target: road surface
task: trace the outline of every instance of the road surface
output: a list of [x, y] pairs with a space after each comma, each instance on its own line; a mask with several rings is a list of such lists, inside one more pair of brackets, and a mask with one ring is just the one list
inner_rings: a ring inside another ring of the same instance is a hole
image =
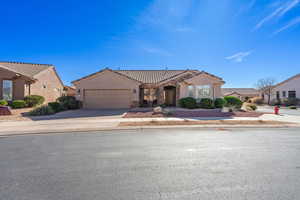
[[77, 133], [0, 137], [0, 200], [103, 200], [142, 200], [159, 199], [182, 200], [188, 199], [235, 200], [256, 200], [260, 199], [269, 200], [293, 200], [300, 199], [300, 129], [202, 129], [162, 129], [127, 131], [118, 131], [91, 133]]

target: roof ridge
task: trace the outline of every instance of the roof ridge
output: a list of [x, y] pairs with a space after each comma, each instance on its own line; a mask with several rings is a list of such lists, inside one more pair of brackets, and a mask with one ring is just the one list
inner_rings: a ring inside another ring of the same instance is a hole
[[0, 61], [0, 63], [15, 64], [23, 64], [38, 65], [53, 66], [53, 64], [42, 64], [34, 63], [24, 62], [10, 61]]
[[138, 70], [125, 70], [119, 69], [121, 70], [111, 70], [114, 71], [200, 71], [198, 70], [193, 70], [187, 69], [177, 70], [173, 70], [167, 69], [169, 70], [163, 69], [159, 70], [153, 69], [155, 70], [142, 70], [144, 69]]

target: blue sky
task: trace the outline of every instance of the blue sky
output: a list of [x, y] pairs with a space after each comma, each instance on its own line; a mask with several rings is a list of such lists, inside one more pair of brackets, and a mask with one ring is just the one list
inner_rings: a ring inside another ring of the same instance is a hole
[[1, 26], [0, 37], [0, 60], [7, 61], [16, 61], [54, 64], [64, 82], [68, 84], [73, 80], [107, 67], [114, 69], [171, 69], [196, 69], [203, 70], [221, 77], [226, 81], [225, 87], [253, 87], [258, 78], [273, 77], [280, 81], [300, 72], [300, 0], [221, 0], [217, 1], [207, 0], [88, 0], [59, 0], [46, 1], [34, 0], [26, 1], [6, 1], [1, 3], [0, 22]]

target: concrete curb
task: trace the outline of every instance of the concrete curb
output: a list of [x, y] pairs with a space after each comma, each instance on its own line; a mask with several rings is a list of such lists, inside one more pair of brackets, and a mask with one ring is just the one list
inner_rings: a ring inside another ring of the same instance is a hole
[[129, 130], [133, 130], [154, 129], [163, 129], [184, 128], [189, 128], [193, 129], [197, 128], [208, 129], [219, 129], [224, 128], [224, 129], [228, 128], [232, 129], [239, 128], [300, 128], [300, 125], [259, 125], [261, 126], [253, 125], [176, 125], [166, 126], [160, 125], [162, 126], [134, 126], [114, 127], [87, 129], [73, 129], [57, 130], [53, 130], [49, 131], [49, 130], [42, 131], [42, 130], [38, 131], [16, 132], [12, 132], [0, 133], [0, 138], [3, 137], [14, 136], [35, 135], [55, 134], [76, 133], [83, 133], [81, 134], [102, 131], [111, 131], [118, 130], [122, 131]]

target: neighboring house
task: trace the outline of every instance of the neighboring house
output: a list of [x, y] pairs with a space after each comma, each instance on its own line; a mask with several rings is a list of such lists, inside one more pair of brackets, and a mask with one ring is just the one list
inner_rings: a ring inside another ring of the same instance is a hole
[[46, 102], [54, 101], [62, 95], [64, 86], [55, 69], [54, 65], [38, 64], [27, 63], [13, 62], [0, 62], [0, 88], [1, 86], [0, 95], [0, 99], [4, 99], [10, 101], [15, 100], [19, 100], [23, 99], [26, 95], [39, 95], [44, 97]]
[[75, 87], [69, 86], [64, 86], [64, 95], [67, 96], [75, 96], [76, 95], [76, 91]]
[[237, 97], [241, 100], [243, 101], [247, 98], [259, 97], [260, 96], [260, 92], [257, 90], [253, 88], [222, 88], [222, 93], [224, 97], [227, 96], [233, 96]]
[[300, 74], [298, 74], [294, 76], [274, 86], [273, 90], [273, 94], [271, 96], [271, 101], [279, 100], [283, 100], [289, 98], [299, 98], [300, 100]]
[[164, 104], [171, 106], [175, 106], [180, 98], [191, 96], [198, 99], [203, 98], [214, 98], [221, 97], [221, 86], [225, 83], [222, 79], [218, 77], [203, 71], [193, 70], [112, 70], [107, 68], [98, 72], [74, 81], [72, 82], [77, 90], [77, 99], [82, 100], [84, 108], [126, 108], [142, 106], [150, 106]]

